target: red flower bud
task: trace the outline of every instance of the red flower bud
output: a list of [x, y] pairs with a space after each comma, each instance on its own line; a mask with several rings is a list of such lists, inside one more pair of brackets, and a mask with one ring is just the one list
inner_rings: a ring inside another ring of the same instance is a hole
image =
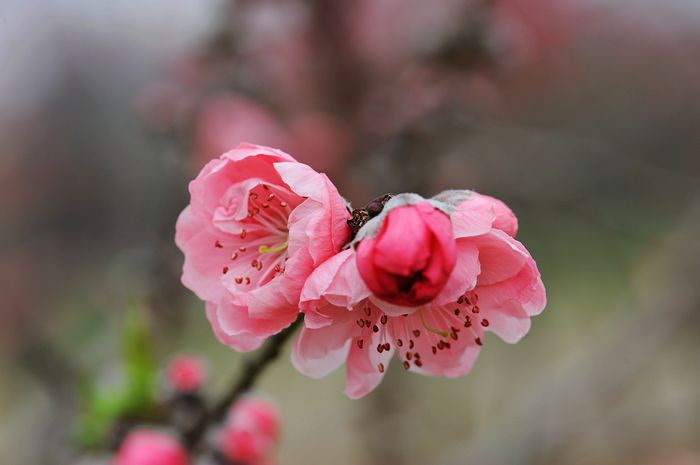
[[129, 434], [120, 447], [114, 460], [111, 465], [189, 465], [190, 461], [186, 452], [176, 439], [169, 435], [157, 431], [145, 430], [138, 430]]
[[404, 306], [418, 306], [429, 302], [438, 295], [445, 285], [456, 263], [456, 244], [449, 216], [425, 200], [415, 205], [407, 205], [395, 208], [388, 213], [376, 237], [362, 240], [357, 250], [357, 264], [360, 275], [371, 291], [378, 297], [388, 302]]

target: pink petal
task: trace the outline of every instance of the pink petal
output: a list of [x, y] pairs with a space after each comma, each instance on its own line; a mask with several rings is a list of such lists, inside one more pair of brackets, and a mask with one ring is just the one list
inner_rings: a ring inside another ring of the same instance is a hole
[[227, 263], [227, 257], [216, 253], [215, 244], [219, 238], [211, 233], [205, 222], [195, 215], [191, 207], [187, 207], [179, 216], [176, 226], [176, 244], [183, 251], [185, 258], [183, 268], [182, 283], [196, 294], [201, 300], [217, 301], [224, 295], [225, 289], [221, 283], [222, 269]]
[[255, 156], [266, 156], [280, 161], [295, 162], [297, 161], [290, 155], [281, 150], [265, 146], [245, 142], [240, 144], [232, 150], [227, 152], [222, 156], [233, 161], [238, 161]]
[[478, 286], [475, 291], [479, 297], [479, 304], [483, 314], [491, 322], [490, 329], [508, 343], [514, 343], [521, 339], [530, 329], [530, 317], [541, 313], [546, 304], [546, 297], [545, 290], [534, 260], [530, 257], [522, 270], [515, 277], [487, 286]]
[[227, 299], [222, 299], [217, 308], [217, 319], [219, 326], [225, 334], [236, 335], [243, 333], [258, 337], [266, 337], [277, 333], [291, 324], [297, 318], [298, 310], [294, 307], [288, 307], [284, 309], [280, 309], [280, 313], [273, 319], [255, 318], [249, 315], [248, 308], [244, 305], [237, 305]]
[[[397, 275], [408, 276], [417, 270], [423, 269], [430, 255], [429, 242], [429, 232], [418, 210], [418, 206], [405, 206], [394, 209], [387, 215], [375, 240], [366, 239], [361, 242], [358, 251], [358, 259], [361, 263], [370, 262], [381, 270], [381, 274], [387, 273]], [[363, 260], [363, 250], [370, 254], [371, 258]], [[406, 240], [407, 234], [411, 235], [411, 240]]]
[[323, 310], [333, 318], [333, 324], [319, 329], [312, 329], [304, 326], [295, 340], [292, 350], [292, 363], [300, 372], [314, 378], [321, 378], [338, 368], [347, 359], [352, 337], [358, 330], [351, 312], [346, 309], [333, 307]]
[[456, 249], [457, 251], [457, 261], [454, 269], [448, 281], [442, 291], [434, 300], [431, 304], [440, 305], [445, 305], [454, 302], [467, 291], [473, 289], [476, 284], [478, 276], [481, 270], [479, 262], [479, 253], [475, 244], [468, 239], [461, 239], [457, 241]]
[[[303, 197], [307, 197], [320, 204], [316, 214], [311, 216], [307, 214], [303, 215], [308, 217], [306, 232], [311, 240], [308, 244], [311, 254], [317, 266], [331, 254], [336, 253], [346, 244], [349, 238], [350, 231], [346, 221], [350, 216], [346, 203], [335, 187], [325, 175], [316, 172], [306, 165], [298, 163], [276, 163], [275, 167], [284, 181], [294, 192]], [[298, 221], [300, 213], [293, 212], [290, 218], [290, 225]]]
[[468, 212], [471, 217], [485, 217], [489, 216], [493, 218], [491, 227], [502, 230], [512, 237], [515, 237], [518, 229], [518, 221], [512, 210], [501, 201], [492, 197], [474, 192], [466, 201], [459, 205], [458, 209], [463, 212]]
[[[346, 363], [346, 394], [353, 400], [364, 396], [376, 388], [383, 378], [384, 374], [388, 368], [396, 348], [388, 332], [387, 326], [380, 321], [383, 315], [381, 311], [367, 302], [357, 306], [352, 313], [353, 322], [356, 317], [367, 319], [370, 324], [360, 328], [360, 332], [353, 339]], [[378, 350], [378, 346], [389, 343], [389, 349]], [[370, 315], [366, 315], [365, 311], [371, 311]]]
[[[248, 293], [247, 303], [251, 318], [274, 319], [280, 317], [287, 320], [296, 316], [299, 306], [299, 297], [306, 278], [313, 271], [313, 265], [307, 250], [300, 250], [287, 261], [285, 272], [263, 286]], [[287, 327], [286, 320], [281, 327]]]
[[412, 307], [408, 307], [386, 302], [377, 297], [373, 295], [369, 295], [369, 301], [371, 302], [384, 313], [390, 316], [401, 316], [405, 314], [409, 314], [414, 312], [420, 308], [420, 306]]
[[276, 162], [293, 160], [290, 156], [280, 151], [266, 147], [241, 144], [239, 147], [208, 163], [196, 178], [189, 185], [192, 207], [197, 210], [199, 214], [211, 217], [220, 205], [220, 201], [231, 186], [252, 179], [262, 180], [277, 186], [283, 182], [272, 164]]
[[489, 329], [506, 342], [511, 343], [516, 343], [529, 332], [531, 324], [529, 316], [519, 303], [514, 300], [510, 300], [503, 303], [497, 307], [490, 308], [483, 311], [484, 316], [487, 317], [490, 324]]
[[[423, 306], [420, 311], [406, 317], [390, 318], [388, 327], [392, 338], [396, 343], [401, 338], [402, 344], [397, 350], [399, 358], [409, 363], [411, 371], [435, 376], [456, 377], [463, 376], [469, 372], [478, 357], [480, 348], [475, 339], [483, 336], [483, 329], [475, 325], [470, 328], [465, 328], [462, 320], [446, 307], [431, 306]], [[457, 339], [439, 334], [433, 331], [451, 333], [452, 328], [456, 328]], [[416, 365], [416, 352], [421, 360], [421, 366]], [[449, 343], [449, 348], [438, 349], [445, 343]], [[411, 349], [410, 341], [414, 341]]]
[[354, 250], [348, 249], [337, 254], [326, 261], [311, 274], [305, 284], [301, 294], [302, 308], [313, 308], [313, 303], [323, 300], [336, 306], [350, 308], [371, 294], [357, 271]]
[[519, 302], [528, 316], [532, 316], [541, 313], [546, 304], [546, 295], [544, 287], [541, 280], [540, 274], [533, 259], [529, 257], [525, 265], [518, 274], [508, 279], [489, 285], [482, 286], [480, 283], [476, 290], [479, 296], [479, 305], [484, 308], [488, 308], [492, 306], [498, 306], [505, 302], [512, 300]]
[[509, 236], [505, 232], [495, 229], [487, 234], [473, 238], [472, 240], [479, 250], [479, 259], [481, 270], [478, 280], [478, 285], [487, 285], [502, 281], [517, 275], [525, 265], [529, 255], [516, 240]]
[[221, 326], [218, 315], [218, 306], [210, 302], [205, 303], [207, 317], [217, 338], [224, 344], [229, 346], [238, 351], [247, 352], [255, 350], [261, 346], [265, 339], [244, 332], [238, 333], [227, 333]]
[[481, 235], [486, 233], [490, 230], [495, 219], [496, 215], [492, 208], [487, 208], [475, 193], [461, 203], [457, 205], [456, 209], [450, 215], [453, 226], [454, 236], [457, 238], [471, 237]]
[[[366, 340], [365, 345], [361, 350], [354, 342], [351, 346], [346, 364], [346, 387], [345, 391], [346, 395], [352, 399], [358, 399], [366, 395], [377, 387], [380, 383], [388, 369], [389, 362], [395, 349], [392, 347], [390, 351], [386, 351], [379, 355], [374, 348], [374, 341], [368, 345]], [[383, 372], [378, 369], [379, 363], [382, 363], [384, 368]]]

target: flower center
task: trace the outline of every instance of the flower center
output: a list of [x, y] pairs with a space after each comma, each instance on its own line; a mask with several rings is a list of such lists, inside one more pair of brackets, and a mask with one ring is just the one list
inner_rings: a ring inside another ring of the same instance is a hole
[[437, 329], [430, 326], [425, 320], [423, 313], [423, 309], [422, 308], [418, 310], [420, 321], [422, 325], [426, 330], [430, 332], [438, 335], [446, 339], [450, 338], [450, 332], [443, 330]]
[[288, 258], [288, 218], [292, 210], [299, 202], [299, 198], [286, 187], [261, 183], [249, 191], [247, 201], [247, 215], [244, 220], [235, 222], [229, 227], [239, 231], [216, 242], [215, 247], [223, 249], [226, 254], [225, 263], [222, 269], [225, 282], [234, 288], [251, 286], [258, 287], [264, 285], [285, 271], [285, 264]]
[[265, 254], [274, 253], [280, 252], [288, 248], [288, 241], [273, 247], [269, 247], [266, 245], [261, 245], [258, 250], [261, 254]]

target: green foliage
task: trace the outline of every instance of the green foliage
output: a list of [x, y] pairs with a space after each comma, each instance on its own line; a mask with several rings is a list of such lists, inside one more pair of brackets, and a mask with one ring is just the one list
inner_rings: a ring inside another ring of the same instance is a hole
[[94, 378], [83, 383], [82, 397], [85, 401], [85, 409], [78, 429], [78, 440], [86, 448], [102, 447], [107, 441], [109, 436], [118, 421], [143, 419], [153, 415], [157, 409], [155, 394], [157, 379], [157, 366], [146, 311], [142, 305], [130, 305], [125, 312], [122, 337], [122, 363], [126, 381], [123, 386], [106, 388], [97, 386]]
[[157, 366], [150, 331], [144, 307], [138, 306], [132, 306], [126, 313], [123, 336], [123, 362], [126, 375], [126, 392], [129, 405], [136, 409], [147, 408], [153, 404], [153, 397], [157, 374]]

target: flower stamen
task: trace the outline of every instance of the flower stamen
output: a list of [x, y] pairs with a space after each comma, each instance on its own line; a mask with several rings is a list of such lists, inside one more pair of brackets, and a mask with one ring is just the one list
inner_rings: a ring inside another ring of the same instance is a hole
[[419, 315], [422, 326], [428, 331], [432, 333], [436, 334], [446, 339], [449, 338], [449, 332], [431, 327], [426, 322], [421, 308], [420, 310], [418, 310]]
[[261, 254], [275, 253], [280, 252], [288, 248], [288, 241], [287, 241], [283, 243], [272, 247], [270, 247], [266, 245], [261, 245], [258, 250]]

